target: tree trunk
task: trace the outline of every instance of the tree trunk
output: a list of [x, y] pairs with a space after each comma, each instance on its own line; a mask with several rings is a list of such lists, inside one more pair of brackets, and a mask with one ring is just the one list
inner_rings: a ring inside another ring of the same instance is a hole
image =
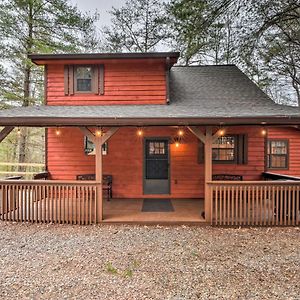
[[[30, 105], [30, 90], [31, 70], [31, 66], [28, 62], [28, 55], [32, 53], [33, 41], [33, 4], [29, 0], [28, 7], [28, 22], [26, 50], [26, 59], [27, 59], [24, 63], [24, 74], [23, 89], [24, 87], [23, 94], [23, 101], [22, 106], [25, 107]], [[26, 152], [27, 136], [28, 132], [27, 128], [22, 128], [20, 137], [19, 138], [19, 163], [26, 163]], [[19, 166], [18, 171], [22, 172], [26, 171], [24, 166]]]

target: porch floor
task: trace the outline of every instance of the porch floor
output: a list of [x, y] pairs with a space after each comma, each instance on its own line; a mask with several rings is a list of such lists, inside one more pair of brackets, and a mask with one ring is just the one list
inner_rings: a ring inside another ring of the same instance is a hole
[[201, 215], [204, 210], [204, 199], [171, 199], [174, 210], [173, 212], [142, 212], [143, 199], [111, 199], [110, 201], [104, 200], [103, 203], [104, 218], [104, 222], [110, 222], [115, 223], [119, 222], [146, 223], [183, 223], [206, 222]]
[[[205, 222], [204, 218], [200, 215], [204, 212], [204, 199], [171, 199], [174, 211], [170, 212], [142, 212], [143, 199], [112, 199], [108, 202], [104, 196], [103, 203], [103, 221], [107, 223], [178, 223], [186, 223]], [[47, 201], [44, 199], [37, 201], [26, 201], [21, 204], [16, 204], [15, 208], [3, 215], [0, 214], [0, 219], [7, 220], [17, 220], [46, 222], [44, 221], [63, 223], [63, 222], [79, 224], [86, 224], [86, 222], [94, 220], [94, 210], [91, 205], [84, 203], [79, 204], [75, 199], [58, 201], [54, 198]]]

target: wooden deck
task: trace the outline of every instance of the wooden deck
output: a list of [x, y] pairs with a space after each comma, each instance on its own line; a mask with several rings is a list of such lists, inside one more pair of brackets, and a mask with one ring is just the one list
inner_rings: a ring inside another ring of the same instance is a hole
[[[201, 217], [204, 207], [203, 199], [175, 199], [171, 200], [174, 208], [174, 212], [142, 212], [143, 199], [113, 199], [109, 201], [104, 200], [103, 204], [104, 212], [104, 223], [159, 223], [195, 223], [206, 221]], [[58, 223], [81, 224], [91, 224], [95, 220], [94, 211], [94, 200], [85, 203], [76, 199], [69, 200], [63, 199], [59, 199], [43, 199], [31, 202], [23, 202], [23, 205], [17, 205], [12, 210], [5, 214], [1, 215], [1, 219], [6, 220], [26, 221]]]
[[204, 199], [172, 199], [171, 201], [174, 208], [174, 212], [142, 212], [143, 199], [113, 199], [110, 201], [104, 201], [104, 222], [108, 222], [137, 223], [191, 223], [206, 222], [201, 215], [204, 210]]

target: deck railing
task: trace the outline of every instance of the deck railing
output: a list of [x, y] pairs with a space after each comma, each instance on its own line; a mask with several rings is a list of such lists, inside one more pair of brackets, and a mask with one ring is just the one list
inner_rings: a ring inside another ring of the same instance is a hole
[[211, 193], [211, 204], [212, 225], [231, 226], [296, 226], [300, 224], [300, 213], [299, 209], [300, 195], [300, 182], [290, 181], [246, 181], [242, 182], [224, 181], [213, 181], [208, 183]]
[[87, 224], [97, 223], [97, 188], [100, 188], [100, 184], [94, 181], [53, 181], [45, 180], [23, 181], [13, 181], [7, 180], [5, 181], [0, 181], [0, 219], [6, 221], [16, 221], [52, 223]]

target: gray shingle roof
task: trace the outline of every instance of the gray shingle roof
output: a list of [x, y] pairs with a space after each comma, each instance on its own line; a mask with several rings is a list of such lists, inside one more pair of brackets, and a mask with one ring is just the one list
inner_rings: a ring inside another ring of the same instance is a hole
[[264, 120], [292, 120], [296, 124], [300, 119], [300, 108], [276, 104], [265, 94], [243, 73], [234, 64], [224, 66], [172, 67], [170, 77], [170, 105], [123, 105], [89, 106], [46, 106], [22, 108], [17, 108], [0, 111], [0, 125], [7, 125], [20, 118], [26, 118], [27, 125], [31, 124], [30, 119], [35, 124], [40, 118], [52, 125], [56, 118], [61, 125], [65, 122], [61, 119], [77, 119], [76, 126], [80, 119], [85, 120], [90, 119], [94, 122], [112, 124], [118, 120], [126, 123], [125, 120], [134, 119], [145, 125], [150, 122], [160, 124], [160, 120], [168, 118], [170, 123], [174, 120], [183, 119], [185, 124], [189, 124], [189, 120], [196, 122], [212, 123], [215, 118], [217, 123], [221, 120], [226, 123], [233, 123], [233, 119], [247, 119], [254, 123], [258, 123]]

